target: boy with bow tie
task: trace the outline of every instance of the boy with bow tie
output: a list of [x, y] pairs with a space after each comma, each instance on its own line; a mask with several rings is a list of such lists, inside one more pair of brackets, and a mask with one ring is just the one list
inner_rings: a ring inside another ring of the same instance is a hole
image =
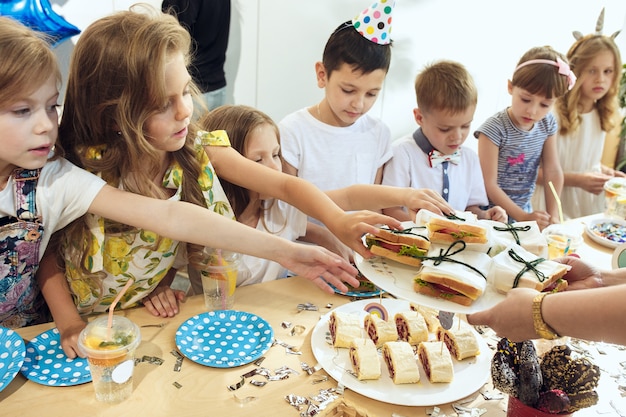
[[[506, 222], [507, 214], [501, 207], [495, 206], [484, 210], [480, 207], [488, 206], [488, 201], [479, 160], [475, 152], [461, 147], [469, 134], [470, 128], [477, 102], [477, 90], [471, 76], [461, 64], [450, 61], [441, 61], [426, 67], [416, 78], [415, 88], [418, 107], [413, 110], [415, 120], [420, 127], [411, 135], [393, 142], [393, 157], [384, 167], [382, 184], [406, 187], [421, 188], [430, 188], [440, 192], [444, 199], [456, 210], [473, 212], [478, 218]], [[402, 207], [394, 207], [383, 210], [385, 214], [390, 215], [402, 221], [411, 220], [409, 213]]]

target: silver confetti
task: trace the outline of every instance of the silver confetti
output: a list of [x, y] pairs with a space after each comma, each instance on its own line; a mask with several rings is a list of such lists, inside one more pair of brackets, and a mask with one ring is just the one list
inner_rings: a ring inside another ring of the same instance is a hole
[[302, 303], [297, 305], [297, 307], [298, 311], [318, 311], [318, 307], [315, 305], [309, 302], [305, 303]]
[[175, 381], [174, 381], [172, 385], [178, 389], [179, 389], [183, 386], [181, 384]]
[[250, 384], [258, 387], [262, 387], [266, 385], [267, 383], [267, 381], [259, 381], [252, 379], [250, 382]]
[[292, 325], [292, 323], [287, 321], [283, 321], [281, 324], [282, 328], [287, 329], [291, 327]]
[[228, 390], [233, 391], [234, 391], [242, 387], [245, 383], [245, 378], [241, 377], [240, 381], [234, 384], [227, 386]]
[[233, 394], [234, 399], [241, 404], [249, 403], [249, 402], [257, 400], [257, 397], [252, 396], [248, 396], [243, 398], [239, 398], [236, 394]]

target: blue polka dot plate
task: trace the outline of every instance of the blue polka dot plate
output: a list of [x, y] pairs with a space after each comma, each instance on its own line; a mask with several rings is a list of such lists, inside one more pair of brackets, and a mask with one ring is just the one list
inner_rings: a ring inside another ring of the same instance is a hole
[[91, 381], [91, 376], [87, 359], [78, 357], [74, 359], [68, 358], [63, 351], [61, 345], [59, 332], [57, 328], [53, 328], [33, 338], [26, 346], [26, 356], [22, 365], [21, 372], [25, 377], [34, 382], [48, 386], [71, 386], [86, 383]]
[[252, 313], [230, 310], [217, 310], [203, 313], [190, 318], [180, 325], [176, 333], [175, 340], [177, 348], [187, 358], [199, 364], [211, 367], [222, 368], [229, 368], [244, 365], [258, 359], [271, 347], [274, 337], [274, 332], [271, 326], [262, 318]]
[[14, 330], [3, 327], [0, 327], [0, 391], [2, 391], [15, 377], [19, 371], [25, 357], [25, 345], [23, 340]]

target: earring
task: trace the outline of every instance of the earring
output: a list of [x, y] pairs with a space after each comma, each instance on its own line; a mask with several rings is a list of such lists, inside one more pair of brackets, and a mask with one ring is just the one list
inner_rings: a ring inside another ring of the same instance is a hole
[[122, 132], [120, 131], [116, 131], [116, 133], [118, 136], [122, 136]]

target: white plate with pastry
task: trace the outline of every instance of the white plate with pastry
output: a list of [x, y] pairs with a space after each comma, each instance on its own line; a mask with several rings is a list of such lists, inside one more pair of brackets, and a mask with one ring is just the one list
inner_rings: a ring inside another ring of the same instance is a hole
[[467, 314], [484, 310], [492, 307], [505, 298], [504, 294], [498, 293], [492, 285], [487, 285], [484, 293], [469, 306], [465, 306], [447, 300], [418, 293], [414, 290], [414, 279], [420, 268], [406, 265], [381, 257], [374, 257], [367, 260], [355, 253], [355, 265], [362, 274], [378, 287], [395, 296], [415, 303], [439, 310]]
[[[420, 381], [416, 383], [397, 384], [391, 379], [386, 365], [380, 353], [381, 376], [377, 379], [360, 381], [350, 372], [354, 372], [351, 362], [349, 348], [334, 348], [329, 341], [329, 322], [332, 311], [322, 317], [313, 330], [311, 340], [313, 354], [320, 365], [335, 380], [353, 391], [372, 399], [392, 404], [408, 406], [426, 406], [449, 403], [466, 397], [479, 390], [489, 378], [491, 358], [493, 353], [482, 336], [473, 330], [480, 352], [477, 356], [459, 361], [452, 358], [454, 375], [451, 383], [430, 383], [422, 365], [418, 362]], [[372, 300], [361, 300], [338, 307], [333, 311], [358, 315], [361, 326], [367, 313], [364, 309]], [[388, 313], [389, 319], [393, 320], [395, 313], [410, 310], [410, 304], [407, 300], [381, 299], [382, 305]], [[430, 333], [429, 340], [436, 340], [436, 333]], [[458, 317], [455, 316], [453, 326], [458, 324]], [[361, 337], [367, 337], [363, 329]]]

